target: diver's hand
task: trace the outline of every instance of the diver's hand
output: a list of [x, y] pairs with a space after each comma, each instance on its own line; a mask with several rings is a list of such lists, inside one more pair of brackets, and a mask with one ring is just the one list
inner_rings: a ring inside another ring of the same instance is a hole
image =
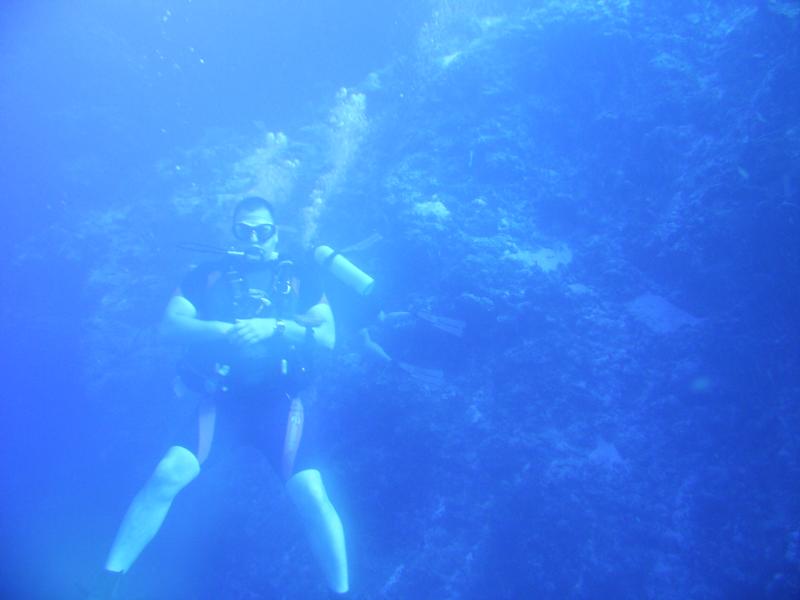
[[251, 319], [237, 319], [228, 334], [232, 343], [242, 346], [253, 345], [261, 342], [273, 336], [276, 330], [276, 319], [272, 318], [253, 318]]

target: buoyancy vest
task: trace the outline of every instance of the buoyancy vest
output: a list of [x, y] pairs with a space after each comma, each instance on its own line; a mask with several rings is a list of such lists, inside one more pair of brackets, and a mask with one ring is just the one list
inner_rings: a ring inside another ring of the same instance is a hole
[[[324, 299], [321, 289], [311, 278], [301, 278], [300, 269], [285, 256], [274, 261], [252, 264], [232, 258], [198, 267], [188, 274], [178, 291], [196, 307], [198, 318], [234, 323], [238, 319], [262, 318], [293, 319]], [[308, 384], [313, 364], [313, 348], [308, 344], [293, 345], [280, 335], [253, 346], [238, 347], [223, 341], [219, 342], [196, 344], [187, 349], [181, 368], [181, 376], [187, 386], [197, 391], [213, 391], [260, 387], [279, 388], [287, 393], [295, 393]]]

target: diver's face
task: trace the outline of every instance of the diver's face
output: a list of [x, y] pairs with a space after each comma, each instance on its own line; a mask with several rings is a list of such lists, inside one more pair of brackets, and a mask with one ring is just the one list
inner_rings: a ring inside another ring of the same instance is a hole
[[274, 258], [278, 241], [277, 229], [272, 215], [269, 210], [263, 208], [247, 212], [238, 213], [235, 217], [233, 227], [234, 235], [240, 248], [249, 248], [256, 247], [260, 248], [268, 259]]

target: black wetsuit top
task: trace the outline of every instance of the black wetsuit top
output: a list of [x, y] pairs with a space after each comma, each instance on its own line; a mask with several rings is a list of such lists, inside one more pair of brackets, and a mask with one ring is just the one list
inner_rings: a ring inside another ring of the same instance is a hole
[[[198, 319], [234, 323], [237, 319], [262, 318], [293, 319], [324, 299], [321, 282], [313, 269], [304, 264], [296, 263], [281, 256], [278, 260], [253, 264], [240, 259], [225, 259], [196, 267], [189, 272], [181, 284], [179, 292], [196, 308]], [[236, 389], [259, 387], [274, 387], [279, 379], [296, 392], [301, 371], [308, 374], [314, 344], [291, 345], [281, 336], [275, 336], [254, 346], [236, 347], [224, 340], [195, 344], [187, 349], [181, 372], [186, 384], [196, 391], [199, 383], [207, 390], [207, 381], [197, 381], [203, 378], [219, 379], [223, 371], [225, 387]]]

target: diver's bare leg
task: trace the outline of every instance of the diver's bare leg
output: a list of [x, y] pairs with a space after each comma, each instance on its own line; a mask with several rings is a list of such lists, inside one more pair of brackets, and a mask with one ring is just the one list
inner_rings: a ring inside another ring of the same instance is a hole
[[287, 491], [298, 509], [307, 531], [313, 551], [322, 568], [329, 587], [337, 593], [346, 593], [349, 588], [348, 571], [344, 532], [341, 521], [326, 493], [319, 470], [308, 469], [295, 474], [286, 482]]
[[[197, 449], [195, 454], [180, 446], [174, 446], [170, 448], [145, 485], [134, 498], [122, 522], [106, 561], [105, 570], [115, 572], [126, 572], [159, 530], [174, 499], [181, 490], [196, 477], [210, 452], [214, 438], [216, 415], [216, 406], [212, 396], [198, 396], [198, 432]], [[182, 393], [190, 393], [187, 389]]]
[[105, 564], [106, 570], [114, 572], [126, 572], [159, 530], [177, 493], [197, 476], [200, 470], [200, 464], [193, 453], [181, 446], [172, 446], [159, 463], [154, 472], [145, 485], [134, 498], [122, 522]]

